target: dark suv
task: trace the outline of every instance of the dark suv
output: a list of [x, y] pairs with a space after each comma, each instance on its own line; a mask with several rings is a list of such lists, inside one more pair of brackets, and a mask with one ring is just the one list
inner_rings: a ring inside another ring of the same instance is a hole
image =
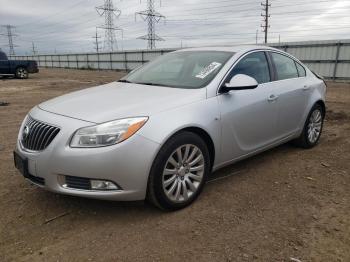
[[0, 75], [8, 76], [9, 75], [13, 75], [17, 78], [21, 79], [25, 79], [28, 78], [28, 74], [31, 73], [38, 73], [39, 71], [38, 66], [36, 61], [32, 60], [9, 60], [7, 56], [4, 52], [0, 51]]

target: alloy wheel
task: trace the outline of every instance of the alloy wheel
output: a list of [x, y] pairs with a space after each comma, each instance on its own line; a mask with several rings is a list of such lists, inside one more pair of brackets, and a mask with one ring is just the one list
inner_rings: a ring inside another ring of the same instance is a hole
[[25, 78], [27, 75], [27, 73], [25, 69], [21, 68], [19, 69], [18, 70], [18, 76], [21, 78]]
[[162, 180], [163, 189], [165, 194], [170, 201], [177, 203], [181, 203], [187, 201], [199, 188], [203, 179], [205, 169], [205, 165], [204, 158], [202, 151], [196, 146], [192, 144], [187, 144], [179, 147], [171, 154], [166, 163], [163, 171]]
[[320, 135], [322, 126], [322, 112], [318, 109], [317, 109], [313, 111], [309, 119], [307, 135], [308, 139], [310, 143], [315, 143], [318, 139]]

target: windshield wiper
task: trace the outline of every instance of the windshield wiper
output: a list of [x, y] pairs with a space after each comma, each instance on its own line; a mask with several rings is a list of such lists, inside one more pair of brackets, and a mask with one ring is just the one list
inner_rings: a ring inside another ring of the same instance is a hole
[[128, 83], [131, 83], [144, 85], [157, 86], [163, 86], [165, 85], [149, 82], [132, 82], [128, 80], [124, 79], [121, 79], [116, 82]]
[[136, 82], [136, 84], [146, 85], [155, 86], [165, 86], [167, 85], [160, 84], [149, 82]]
[[116, 82], [129, 83], [134, 83], [130, 81], [125, 79], [121, 79]]

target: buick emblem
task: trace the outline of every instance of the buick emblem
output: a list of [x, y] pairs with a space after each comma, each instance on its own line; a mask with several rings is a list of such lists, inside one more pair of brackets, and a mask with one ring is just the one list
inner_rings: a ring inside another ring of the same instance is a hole
[[30, 131], [30, 130], [29, 126], [26, 125], [23, 130], [23, 134], [22, 137], [24, 141], [28, 136]]

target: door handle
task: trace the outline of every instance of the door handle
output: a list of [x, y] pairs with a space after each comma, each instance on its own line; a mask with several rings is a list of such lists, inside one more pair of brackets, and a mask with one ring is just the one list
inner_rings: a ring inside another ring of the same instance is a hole
[[304, 92], [305, 91], [310, 89], [310, 86], [306, 85], [304, 85], [303, 88]]
[[272, 102], [278, 99], [278, 96], [273, 94], [269, 96], [267, 100], [270, 102]]

